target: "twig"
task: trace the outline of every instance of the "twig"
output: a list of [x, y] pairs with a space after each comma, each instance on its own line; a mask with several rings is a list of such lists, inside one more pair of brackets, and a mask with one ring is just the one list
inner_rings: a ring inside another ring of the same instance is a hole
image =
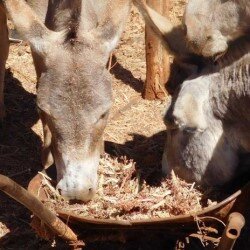
[[99, 181], [99, 190], [98, 190], [101, 195], [103, 195], [103, 188], [104, 180], [104, 176], [103, 172], [100, 176]]
[[[55, 195], [57, 199], [64, 200], [64, 198], [59, 194], [58, 190], [57, 190], [51, 185], [49, 181], [53, 180], [45, 174], [41, 172], [37, 172], [44, 178], [44, 185], [46, 185], [49, 189], [53, 195]], [[46, 193], [45, 189], [44, 190]]]
[[166, 202], [164, 198], [163, 200], [162, 200], [156, 204], [152, 206], [151, 206], [150, 210], [158, 209], [160, 207], [166, 204], [164, 203]]
[[197, 217], [199, 221], [200, 219], [202, 222], [202, 219], [211, 219], [215, 220], [219, 222], [225, 227], [226, 227], [226, 224], [221, 220], [215, 217], [209, 216], [205, 216], [201, 217]]
[[211, 233], [218, 234], [218, 230], [216, 228], [210, 227], [200, 227], [201, 229]]
[[42, 177], [43, 177], [47, 180], [52, 181], [52, 180], [49, 176], [44, 173], [39, 171], [38, 174], [42, 175]]
[[131, 173], [129, 171], [124, 178], [119, 189], [119, 192], [121, 192], [121, 191], [124, 187], [125, 183], [127, 182], [129, 177], [130, 177]]
[[192, 191], [195, 185], [195, 182], [193, 182], [189, 190], [190, 191]]
[[119, 62], [116, 61], [112, 66], [113, 53], [111, 53], [109, 58], [108, 71], [110, 71], [114, 66], [115, 68], [115, 65]]
[[197, 238], [203, 241], [206, 240], [206, 241], [210, 241], [214, 243], [217, 243], [217, 245], [220, 241], [220, 237], [216, 238], [205, 235], [203, 235], [194, 233], [189, 236], [191, 237]]
[[[199, 224], [200, 220], [196, 218], [197, 219], [195, 219], [198, 230], [198, 232], [201, 234], [199, 235], [205, 236], [203, 233], [203, 232]], [[203, 239], [204, 238], [199, 238], [201, 243], [203, 246], [204, 248], [205, 246]]]
[[139, 171], [137, 171], [136, 176], [136, 178], [137, 182], [135, 183], [137, 183], [135, 191], [135, 194], [138, 194], [141, 190], [141, 184], [140, 186], [141, 182], [141, 175]]
[[[43, 190], [45, 193], [48, 199], [49, 198], [51, 197], [45, 187]], [[43, 185], [46, 185], [44, 182]]]
[[24, 41], [20, 39], [12, 38], [10, 36], [9, 41], [11, 43], [18, 43], [22, 44], [23, 42]]

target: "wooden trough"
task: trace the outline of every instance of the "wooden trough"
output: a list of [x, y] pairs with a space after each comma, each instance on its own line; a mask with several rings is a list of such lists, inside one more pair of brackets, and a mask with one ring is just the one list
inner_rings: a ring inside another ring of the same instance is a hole
[[[132, 220], [134, 221], [101, 219], [97, 219], [89, 217], [82, 217], [63, 211], [59, 211], [55, 214], [45, 207], [42, 202], [45, 198], [41, 183], [42, 180], [41, 175], [36, 175], [29, 184], [28, 191], [6, 176], [0, 175], [0, 189], [8, 195], [28, 208], [34, 215], [31, 223], [32, 227], [36, 230], [37, 234], [46, 239], [52, 239], [56, 236], [61, 238], [73, 245], [83, 246], [87, 236], [84, 236], [86, 232], [93, 232], [92, 235], [104, 232], [119, 232], [124, 234], [139, 231], [153, 231], [166, 232], [168, 236], [173, 236], [177, 239], [183, 237], [189, 236], [212, 242], [218, 246], [218, 249], [231, 249], [235, 241], [239, 236], [241, 230], [245, 223], [244, 216], [249, 212], [245, 201], [250, 199], [250, 183], [246, 184], [243, 188], [237, 191], [219, 203], [204, 209], [194, 214], [179, 216], [175, 216], [164, 219]], [[203, 226], [203, 231], [207, 231], [206, 235], [201, 232], [197, 233], [197, 226], [201, 222]], [[210, 236], [208, 232], [216, 232], [216, 236]]]

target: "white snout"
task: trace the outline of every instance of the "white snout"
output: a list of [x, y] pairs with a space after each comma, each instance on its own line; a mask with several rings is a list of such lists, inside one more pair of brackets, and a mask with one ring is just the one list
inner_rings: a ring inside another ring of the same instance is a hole
[[[97, 171], [98, 169], [99, 157], [93, 157], [83, 160], [85, 161], [70, 161], [70, 160], [62, 162], [60, 164], [56, 164], [57, 168], [57, 179], [58, 181], [57, 188], [63, 197], [69, 200], [80, 200], [86, 202], [92, 199], [97, 191], [98, 181]], [[67, 162], [68, 164], [64, 164], [64, 162]]]
[[92, 199], [94, 196], [96, 192], [97, 186], [97, 175], [92, 178], [79, 175], [66, 175], [57, 183], [57, 188], [62, 196], [68, 200], [78, 200], [86, 202]]

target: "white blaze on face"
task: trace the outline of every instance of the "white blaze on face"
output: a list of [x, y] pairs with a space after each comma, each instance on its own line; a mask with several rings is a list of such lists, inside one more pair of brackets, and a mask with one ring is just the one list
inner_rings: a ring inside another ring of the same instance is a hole
[[57, 187], [63, 197], [70, 200], [76, 199], [77, 200], [88, 201], [93, 197], [96, 192], [97, 188], [98, 177], [97, 174], [100, 155], [99, 152], [95, 152], [90, 156], [85, 158], [81, 156], [81, 160], [79, 157], [76, 158], [69, 154], [66, 154], [61, 157], [55, 157], [55, 162], [57, 169], [57, 180], [58, 182]]

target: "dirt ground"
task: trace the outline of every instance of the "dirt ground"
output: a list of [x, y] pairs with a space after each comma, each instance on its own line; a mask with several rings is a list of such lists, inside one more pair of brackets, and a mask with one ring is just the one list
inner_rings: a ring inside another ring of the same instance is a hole
[[[163, 101], [147, 101], [142, 99], [141, 94], [146, 71], [145, 59], [144, 28], [143, 20], [135, 8], [133, 8], [130, 19], [119, 45], [113, 55], [111, 74], [113, 78], [113, 93], [114, 103], [108, 125], [105, 131], [105, 151], [114, 156], [125, 155], [129, 158], [135, 160], [139, 166], [150, 168], [159, 167], [165, 138], [165, 126], [162, 121], [162, 117], [167, 100]], [[25, 188], [38, 171], [42, 169], [40, 155], [43, 137], [42, 129], [36, 107], [36, 78], [29, 46], [24, 43], [18, 44], [11, 44], [9, 58], [7, 63], [5, 92], [6, 118], [0, 136], [0, 173], [10, 177]], [[0, 193], [0, 249], [49, 249], [54, 246], [54, 242], [47, 242], [39, 238], [29, 226], [30, 214], [26, 209], [5, 195]], [[110, 242], [89, 244], [86, 249], [173, 249], [175, 241], [166, 241], [163, 237], [142, 235], [142, 240], [137, 241], [137, 237], [133, 235], [133, 240], [125, 244], [120, 242], [114, 243]], [[186, 0], [178, 0], [170, 7], [170, 17], [175, 22], [179, 22]], [[68, 249], [63, 243], [57, 242], [55, 249]]]

